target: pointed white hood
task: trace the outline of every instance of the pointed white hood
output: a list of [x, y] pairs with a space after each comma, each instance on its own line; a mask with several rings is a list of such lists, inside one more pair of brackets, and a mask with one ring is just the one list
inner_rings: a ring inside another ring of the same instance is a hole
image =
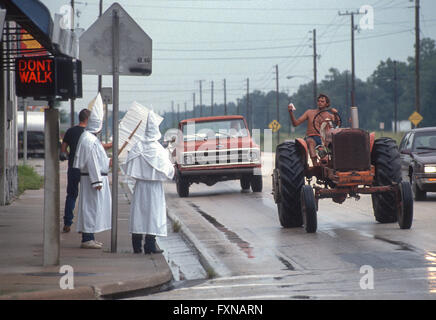
[[104, 113], [103, 102], [100, 93], [98, 93], [98, 95], [89, 103], [88, 108], [91, 112], [86, 129], [88, 131], [92, 133], [97, 133], [101, 131], [103, 123]]
[[146, 142], [157, 141], [161, 138], [161, 134], [159, 128], [159, 126], [163, 120], [164, 119], [151, 110], [148, 114], [147, 118], [147, 122], [144, 134], [144, 141]]
[[[150, 111], [147, 116], [147, 122], [143, 138], [136, 142], [128, 154], [126, 161], [125, 171], [127, 175], [136, 179], [147, 180], [164, 180], [171, 179], [174, 174], [174, 168], [169, 158], [168, 150], [167, 152], [158, 141], [162, 135], [159, 130], [159, 126], [163, 119], [153, 111]], [[146, 165], [142, 164], [145, 162]]]

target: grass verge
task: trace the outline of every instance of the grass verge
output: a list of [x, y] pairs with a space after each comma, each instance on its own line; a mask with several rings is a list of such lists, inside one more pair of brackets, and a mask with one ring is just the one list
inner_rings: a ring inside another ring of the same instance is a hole
[[29, 189], [32, 190], [37, 190], [41, 188], [42, 188], [44, 180], [43, 177], [37, 174], [33, 167], [26, 165], [19, 165], [18, 168], [18, 191], [20, 196], [24, 191]]

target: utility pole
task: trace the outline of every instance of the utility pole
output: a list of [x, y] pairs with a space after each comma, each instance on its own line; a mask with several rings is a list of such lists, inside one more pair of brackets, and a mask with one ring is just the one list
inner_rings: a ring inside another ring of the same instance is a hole
[[174, 126], [175, 120], [175, 114], [174, 105], [174, 101], [171, 101], [171, 105], [172, 117], [172, 126]]
[[200, 117], [204, 116], [203, 115], [202, 108], [202, 82], [205, 80], [198, 80], [199, 82], [200, 99]]
[[215, 82], [211, 81], [211, 114], [213, 117], [214, 113], [214, 109], [213, 111], [214, 105], [213, 97], [214, 91], [214, 83]]
[[[102, 87], [102, 75], [98, 75], [98, 92], [100, 92]], [[100, 0], [99, 3], [99, 16], [100, 18], [102, 14], [103, 4], [103, 0]], [[107, 103], [106, 105], [105, 111], [106, 113], [106, 123], [107, 121]], [[107, 140], [106, 138], [106, 142], [107, 144]], [[106, 135], [107, 137], [107, 132]]]
[[[74, 125], [74, 117], [75, 103], [74, 99], [70, 99], [70, 119], [71, 127], [75, 126]], [[74, 0], [71, 0], [70, 4], [72, 9], [71, 20], [71, 32], [74, 32]]]
[[189, 118], [187, 116], [187, 104], [185, 100], [184, 104], [185, 118], [185, 119]]
[[227, 101], [226, 96], [226, 80], [225, 78], [223, 82], [224, 84], [224, 114], [227, 115], [227, 103], [226, 99]]
[[398, 95], [397, 76], [397, 61], [392, 62], [394, 63], [394, 133], [397, 133], [397, 127], [398, 109]]
[[354, 15], [358, 15], [361, 13], [358, 11], [350, 12], [346, 11], [346, 13], [339, 13], [340, 16], [344, 16], [347, 15], [351, 16], [351, 62], [352, 66], [351, 83], [351, 107], [355, 107], [355, 62], [354, 33], [355, 29], [354, 20]]
[[248, 129], [251, 130], [251, 114], [250, 110], [249, 95], [249, 78], [247, 78], [247, 112], [246, 110], [247, 115]]
[[318, 105], [317, 104], [317, 57], [316, 38], [316, 29], [313, 29], [313, 60], [314, 82], [313, 86], [314, 102], [314, 106]]
[[[420, 11], [420, 2], [419, 0], [415, 0], [415, 102], [416, 112], [420, 113]], [[419, 124], [418, 126], [415, 127], [419, 127]]]
[[195, 91], [193, 94], [193, 116], [195, 119]]
[[[280, 123], [279, 110], [279, 76], [278, 65], [275, 66], [276, 72], [276, 99], [277, 117], [276, 121]], [[279, 130], [277, 132], [277, 146], [279, 143], [280, 139]]]
[[177, 104], [177, 123], [181, 122], [180, 121], [180, 104]]

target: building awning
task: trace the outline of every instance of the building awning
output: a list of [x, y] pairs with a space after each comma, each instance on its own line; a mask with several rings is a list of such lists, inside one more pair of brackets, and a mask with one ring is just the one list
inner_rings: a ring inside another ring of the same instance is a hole
[[24, 1], [20, 0], [7, 0], [2, 3], [6, 11], [6, 21], [14, 21], [20, 25], [23, 28], [48, 51], [56, 55], [56, 50], [52, 43], [51, 36], [53, 28], [53, 22], [51, 18], [50, 12], [44, 4], [37, 0], [28, 0]]
[[[73, 32], [60, 26], [61, 15], [55, 13], [55, 21], [53, 22], [50, 12], [46, 6], [38, 0], [5, 0], [0, 3], [1, 8], [6, 9], [6, 21], [15, 21], [21, 27], [26, 30], [29, 35], [35, 40], [40, 43], [44, 49], [53, 55], [70, 56], [68, 57], [78, 58], [78, 36]], [[14, 33], [19, 35], [19, 30]]]

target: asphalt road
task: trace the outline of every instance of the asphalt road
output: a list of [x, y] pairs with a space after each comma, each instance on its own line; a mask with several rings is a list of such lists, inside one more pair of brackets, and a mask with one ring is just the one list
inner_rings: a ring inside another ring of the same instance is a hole
[[342, 299], [436, 299], [436, 199], [436, 193], [430, 194], [425, 202], [414, 202], [414, 220], [411, 230], [401, 230], [397, 223], [383, 224], [375, 222], [370, 196], [364, 196], [358, 201], [347, 199], [341, 206], [328, 199], [320, 200], [318, 215], [318, 231], [314, 234], [307, 234], [303, 228], [284, 229], [280, 225], [275, 204], [271, 192], [271, 177], [267, 172], [264, 178], [264, 188], [262, 193], [242, 193], [238, 181], [221, 182], [211, 187], [201, 184], [191, 185], [189, 198], [178, 198], [173, 182], [166, 185], [168, 207], [173, 211], [195, 236], [203, 251], [207, 252], [215, 277], [211, 279], [180, 282], [174, 289], [138, 299]]

